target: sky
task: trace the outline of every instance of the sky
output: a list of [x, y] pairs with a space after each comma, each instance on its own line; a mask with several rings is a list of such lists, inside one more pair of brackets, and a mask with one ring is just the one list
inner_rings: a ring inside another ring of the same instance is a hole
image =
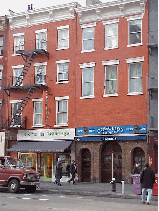
[[[0, 16], [9, 15], [9, 9], [15, 12], [16, 13], [23, 12], [27, 10], [29, 5], [33, 4], [33, 8], [37, 9], [41, 8], [45, 8], [46, 7], [58, 5], [65, 4], [73, 2], [77, 2], [83, 7], [87, 6], [86, 5], [86, 0], [56, 0], [58, 1], [52, 0], [1, 0], [4, 2], [1, 4], [0, 11]], [[112, 0], [99, 0], [102, 1], [104, 3]]]

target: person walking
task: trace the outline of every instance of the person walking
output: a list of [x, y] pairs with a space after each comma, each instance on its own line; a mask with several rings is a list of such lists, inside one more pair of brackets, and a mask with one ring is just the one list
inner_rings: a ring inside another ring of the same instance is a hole
[[69, 180], [68, 181], [69, 184], [72, 180], [74, 185], [75, 185], [75, 178], [77, 171], [77, 169], [76, 164], [74, 160], [73, 159], [70, 167], [70, 171], [72, 175], [72, 178]]
[[60, 180], [62, 177], [62, 170], [63, 166], [62, 168], [61, 158], [58, 158], [58, 160], [56, 164], [56, 168], [55, 179], [56, 177], [55, 184], [62, 186], [61, 185]]
[[140, 176], [140, 180], [142, 191], [142, 203], [145, 204], [145, 197], [146, 191], [148, 192], [147, 201], [147, 205], [151, 205], [150, 204], [152, 193], [153, 184], [155, 183], [155, 175], [153, 170], [149, 167], [149, 163], [147, 163], [144, 165], [144, 169], [141, 172]]

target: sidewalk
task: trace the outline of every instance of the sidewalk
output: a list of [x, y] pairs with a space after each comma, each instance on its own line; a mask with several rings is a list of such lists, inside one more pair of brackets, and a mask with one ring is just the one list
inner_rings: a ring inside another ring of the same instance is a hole
[[[37, 192], [44, 191], [46, 191], [50, 193], [57, 194], [73, 195], [90, 196], [104, 197], [119, 198], [136, 199], [140, 199], [141, 201], [141, 195], [139, 195], [133, 194], [132, 187], [132, 185], [130, 184], [125, 184], [124, 187], [124, 194], [122, 194], [122, 190], [120, 182], [116, 184], [116, 192], [112, 192], [111, 189], [112, 187], [110, 183], [76, 183], [76, 185], [73, 185], [71, 182], [70, 184], [65, 182], [61, 183], [62, 185], [63, 186], [59, 186], [55, 184], [52, 182], [47, 182], [41, 181], [40, 184], [40, 189], [37, 189]], [[158, 201], [158, 196], [152, 196], [152, 201]]]

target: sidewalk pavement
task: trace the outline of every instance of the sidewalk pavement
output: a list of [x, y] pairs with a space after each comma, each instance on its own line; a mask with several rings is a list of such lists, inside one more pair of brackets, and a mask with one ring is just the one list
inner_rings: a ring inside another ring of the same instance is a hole
[[[122, 187], [120, 183], [117, 183], [116, 186], [116, 192], [112, 192], [112, 185], [109, 183], [76, 183], [76, 185], [73, 185], [71, 182], [70, 184], [66, 182], [61, 183], [61, 187], [53, 183], [55, 182], [50, 182], [40, 181], [40, 187], [41, 188], [37, 189], [37, 192], [44, 191], [55, 194], [74, 195], [87, 196], [106, 197], [115, 198], [134, 199], [140, 199], [141, 201], [141, 195], [134, 194], [132, 189], [132, 185], [130, 184], [124, 184], [124, 195], [122, 192]], [[158, 201], [158, 196], [152, 196], [152, 201]]]

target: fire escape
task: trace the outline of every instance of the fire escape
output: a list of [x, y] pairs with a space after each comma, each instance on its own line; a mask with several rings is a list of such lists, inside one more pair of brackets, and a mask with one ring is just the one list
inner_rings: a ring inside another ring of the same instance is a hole
[[[41, 89], [45, 89], [49, 88], [45, 85], [41, 84], [31, 84], [23, 85], [23, 81], [28, 71], [37, 55], [46, 55], [47, 59], [49, 59], [49, 54], [47, 50], [41, 49], [36, 49], [32, 50], [20, 50], [16, 51], [16, 53], [21, 55], [25, 63], [23, 70], [19, 76], [16, 80], [14, 86], [3, 87], [3, 89], [10, 98], [10, 95], [11, 91], [26, 90], [28, 90], [24, 97], [20, 102], [18, 105], [18, 107], [14, 113], [12, 110], [12, 114], [8, 116], [8, 118], [4, 123], [2, 127], [2, 129], [18, 128], [19, 129], [26, 129], [26, 125], [27, 117], [25, 116], [22, 122], [21, 116], [22, 118], [22, 113], [29, 100], [30, 100], [34, 92], [37, 88]], [[20, 125], [19, 123], [20, 121]]]

